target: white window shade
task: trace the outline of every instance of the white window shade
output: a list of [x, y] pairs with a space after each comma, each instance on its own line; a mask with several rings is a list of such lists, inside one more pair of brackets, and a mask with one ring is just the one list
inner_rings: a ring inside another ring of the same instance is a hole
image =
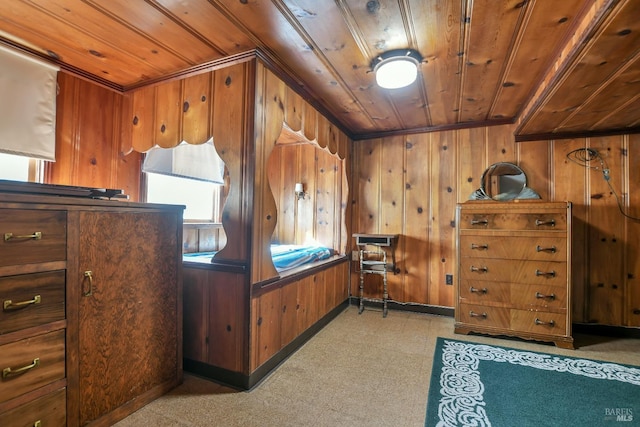
[[0, 152], [46, 160], [55, 161], [55, 134], [56, 112], [57, 74], [59, 68], [0, 45], [0, 92], [2, 99], [0, 103]]
[[154, 147], [146, 153], [142, 168], [143, 172], [188, 178], [220, 184], [224, 184], [224, 163], [217, 153], [211, 138], [205, 143], [196, 145], [183, 142], [178, 146], [171, 148]]

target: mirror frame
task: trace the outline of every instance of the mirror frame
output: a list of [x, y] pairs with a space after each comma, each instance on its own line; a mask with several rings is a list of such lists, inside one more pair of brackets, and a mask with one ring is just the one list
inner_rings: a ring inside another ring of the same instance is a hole
[[[488, 200], [505, 201], [517, 199], [540, 199], [540, 196], [533, 190], [527, 187], [527, 176], [523, 169], [514, 163], [506, 162], [498, 162], [489, 166], [482, 174], [481, 179], [480, 188], [470, 195], [469, 200]], [[492, 176], [492, 172], [500, 168], [500, 167], [507, 168], [520, 173], [508, 174], [497, 174], [494, 176], [502, 176], [507, 175], [522, 176], [522, 188], [518, 191], [511, 191], [494, 195], [486, 189], [485, 185], [488, 178]]]

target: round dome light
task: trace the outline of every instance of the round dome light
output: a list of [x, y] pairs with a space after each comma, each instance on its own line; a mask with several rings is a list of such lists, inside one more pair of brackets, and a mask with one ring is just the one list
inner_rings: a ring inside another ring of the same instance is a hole
[[408, 86], [416, 80], [418, 71], [417, 68], [422, 59], [420, 55], [417, 51], [409, 49], [401, 49], [386, 52], [375, 58], [372, 65], [376, 76], [376, 81], [379, 86], [386, 89], [395, 89]]

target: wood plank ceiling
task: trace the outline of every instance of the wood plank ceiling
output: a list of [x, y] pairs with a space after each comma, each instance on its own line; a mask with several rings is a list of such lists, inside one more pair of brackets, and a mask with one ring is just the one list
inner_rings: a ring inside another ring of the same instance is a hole
[[[287, 75], [290, 82], [355, 140], [401, 133], [517, 122], [517, 139], [609, 132], [636, 132], [640, 126], [640, 0], [177, 0], [1, 0], [0, 5], [0, 42], [43, 56], [71, 71], [121, 92], [219, 64], [254, 49]], [[406, 88], [387, 91], [376, 86], [370, 64], [381, 52], [399, 48], [415, 48], [423, 57], [417, 82]]]

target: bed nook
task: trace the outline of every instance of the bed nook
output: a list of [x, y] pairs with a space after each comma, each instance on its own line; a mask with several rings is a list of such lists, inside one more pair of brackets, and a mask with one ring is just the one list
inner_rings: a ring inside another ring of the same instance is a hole
[[214, 144], [225, 165], [225, 200], [220, 224], [185, 224], [183, 265], [184, 289], [184, 369], [242, 389], [250, 388], [340, 312], [348, 303], [349, 261], [346, 255], [347, 237], [346, 218], [348, 185], [346, 176], [347, 137], [295, 92], [269, 68], [263, 59], [254, 58], [213, 72], [213, 121], [222, 124], [211, 128]]

